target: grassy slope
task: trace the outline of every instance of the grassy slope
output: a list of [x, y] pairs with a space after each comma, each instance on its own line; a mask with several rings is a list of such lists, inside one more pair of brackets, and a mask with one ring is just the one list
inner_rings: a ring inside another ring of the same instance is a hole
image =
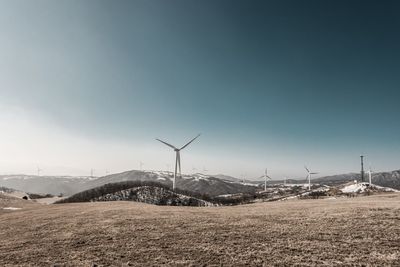
[[128, 202], [116, 202], [29, 206], [22, 210], [0, 214], [0, 266], [15, 265], [37, 265], [46, 266], [57, 263], [66, 264], [70, 266], [89, 266], [94, 263], [101, 265], [124, 266], [142, 266], [166, 264], [171, 266], [195, 264], [226, 265], [292, 265], [297, 264], [301, 266], [366, 265], [370, 264], [375, 266], [394, 265], [400, 263], [400, 194], [387, 194], [378, 196], [331, 200], [310, 200], [266, 203], [229, 207], [204, 208], [157, 206]]

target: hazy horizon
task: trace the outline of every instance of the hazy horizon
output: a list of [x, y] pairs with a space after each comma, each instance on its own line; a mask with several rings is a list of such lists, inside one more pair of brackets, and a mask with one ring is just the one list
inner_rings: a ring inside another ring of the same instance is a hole
[[175, 160], [173, 150], [154, 140], [159, 138], [180, 147], [200, 132], [200, 137], [182, 152], [182, 173], [202, 172], [254, 179], [262, 175], [267, 167], [273, 179], [306, 177], [304, 164], [319, 174], [314, 177], [356, 172], [360, 169], [360, 153], [365, 155], [365, 168], [371, 167], [377, 171], [399, 170], [398, 156], [400, 128], [398, 107], [400, 76], [400, 18], [398, 14], [400, 3], [393, 1], [251, 1], [159, 1], [75, 1], [10, 1], [0, 0], [0, 120], [2, 126], [0, 142], [0, 174], [24, 173], [36, 174], [38, 165], [44, 175], [90, 175], [90, 169], [97, 176], [140, 168], [141, 161], [145, 170], [171, 170]]

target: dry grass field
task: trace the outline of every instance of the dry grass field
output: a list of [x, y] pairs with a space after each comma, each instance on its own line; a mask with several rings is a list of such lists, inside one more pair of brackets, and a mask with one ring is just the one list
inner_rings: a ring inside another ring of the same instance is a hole
[[11, 211], [1, 210], [5, 206], [11, 206], [3, 199], [0, 203], [0, 266], [159, 266], [352, 266], [400, 266], [400, 194], [386, 194], [374, 196], [345, 199], [307, 200], [264, 203], [230, 207], [204, 208], [182, 207], [165, 207], [129, 202], [112, 202], [52, 205], [29, 204], [18, 204], [21, 210]]

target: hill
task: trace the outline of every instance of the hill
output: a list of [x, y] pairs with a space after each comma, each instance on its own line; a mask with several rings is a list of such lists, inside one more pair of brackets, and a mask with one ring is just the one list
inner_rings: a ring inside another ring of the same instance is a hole
[[[372, 174], [372, 183], [379, 186], [392, 188], [400, 190], [400, 170], [397, 170], [389, 172], [378, 172]], [[360, 173], [351, 173], [349, 174], [345, 174], [329, 176], [319, 178], [311, 180], [315, 183], [319, 183], [329, 185], [337, 185], [356, 180], [360, 181], [361, 177]], [[368, 182], [368, 174], [365, 174], [365, 181]]]
[[[177, 177], [177, 188], [184, 190], [201, 194], [206, 194], [210, 196], [215, 196], [227, 194], [244, 193], [253, 193], [257, 190], [257, 186], [251, 185], [243, 185], [242, 183], [225, 180], [198, 173], [191, 175], [183, 175], [182, 178]], [[165, 185], [172, 186], [173, 174], [169, 172], [157, 171], [141, 171], [134, 170], [106, 176], [87, 182], [85, 185], [87, 189], [97, 187], [109, 183], [128, 181], [140, 181], [147, 182], [151, 181], [160, 183]]]
[[155, 182], [127, 181], [126, 182], [112, 183], [107, 184], [81, 192], [62, 200], [61, 200], [56, 203], [92, 202], [103, 201], [134, 201], [158, 205], [181, 206], [214, 206], [214, 204], [209, 201], [207, 196], [180, 190], [176, 190], [175, 192], [171, 191], [169, 187], [163, 184]]
[[[39, 194], [65, 195], [70, 196], [81, 191], [101, 186], [110, 183], [129, 181], [156, 182], [169, 186], [172, 185], [173, 174], [171, 172], [159, 171], [143, 171], [134, 170], [105, 176], [97, 178], [83, 177], [53, 176], [6, 175], [0, 176], [0, 186], [14, 188], [21, 191]], [[211, 176], [198, 173], [191, 175], [185, 175], [181, 178], [177, 177], [177, 187], [182, 190], [186, 190], [200, 194], [206, 194], [212, 197], [220, 195], [235, 194], [241, 193], [252, 194], [263, 188], [264, 181], [247, 181], [244, 185], [241, 180], [233, 177], [222, 175]], [[372, 180], [374, 184], [384, 187], [390, 187], [396, 189], [400, 189], [400, 171], [374, 173]], [[360, 174], [356, 173], [345, 174], [329, 176], [313, 179], [312, 183], [335, 186], [360, 179]], [[305, 179], [300, 180], [288, 179], [287, 184], [305, 184]], [[267, 184], [283, 184], [283, 181], [272, 180]]]
[[[156, 182], [169, 186], [172, 185], [173, 174], [169, 172], [157, 171], [143, 171], [133, 170], [97, 178], [81, 177], [55, 176], [41, 176], [19, 175], [6, 175], [0, 176], [0, 186], [10, 187], [23, 191], [40, 194], [48, 194], [57, 195], [61, 194], [70, 196], [81, 191], [101, 186], [109, 183], [113, 183], [129, 181]], [[226, 180], [198, 173], [199, 174], [187, 175], [177, 178], [177, 187], [182, 190], [186, 190], [202, 194], [207, 194], [211, 196], [240, 193], [253, 193], [257, 190], [257, 185], [245, 184], [238, 182]]]
[[29, 199], [29, 194], [25, 192], [18, 190], [10, 188], [4, 187], [5, 186], [0, 186], [0, 194], [2, 194], [4, 196], [12, 197], [20, 199], [24, 198]]
[[48, 194], [57, 195], [62, 194], [67, 195], [71, 195], [78, 192], [82, 190], [86, 183], [90, 181], [93, 178], [87, 177], [58, 176], [46, 176], [24, 175], [0, 175], [0, 186], [2, 186], [16, 189], [21, 191], [39, 194]]

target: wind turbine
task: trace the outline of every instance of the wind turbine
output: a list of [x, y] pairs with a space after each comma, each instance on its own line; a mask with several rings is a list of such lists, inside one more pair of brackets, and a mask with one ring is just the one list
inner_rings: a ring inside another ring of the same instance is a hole
[[203, 174], [206, 174], [208, 171], [205, 166], [204, 168], [203, 166]]
[[369, 176], [369, 185], [372, 185], [372, 174], [375, 173], [371, 170], [371, 166], [370, 166], [368, 171], [367, 172]]
[[40, 172], [43, 170], [41, 169], [40, 168], [37, 164], [37, 176], [40, 176]]
[[243, 186], [245, 183], [245, 175], [243, 174], [241, 174], [242, 182]]
[[311, 175], [315, 174], [319, 174], [316, 172], [312, 172], [306, 167], [308, 166], [304, 166], [308, 174], [307, 176], [309, 185], [309, 190], [311, 190]]
[[180, 151], [187, 147], [190, 144], [201, 135], [199, 134], [191, 140], [186, 144], [180, 148], [176, 148], [176, 147], [166, 142], [156, 138], [156, 140], [170, 147], [175, 150], [176, 156], [175, 167], [173, 183], [173, 190], [175, 190], [176, 184], [176, 179], [178, 168], [179, 165], [179, 174], [181, 178], [181, 168], [180, 155]]
[[264, 189], [264, 191], [266, 191], [267, 185], [267, 179], [269, 180], [273, 179], [269, 176], [268, 177], [267, 169], [265, 169], [265, 174], [259, 178], [265, 178]]

